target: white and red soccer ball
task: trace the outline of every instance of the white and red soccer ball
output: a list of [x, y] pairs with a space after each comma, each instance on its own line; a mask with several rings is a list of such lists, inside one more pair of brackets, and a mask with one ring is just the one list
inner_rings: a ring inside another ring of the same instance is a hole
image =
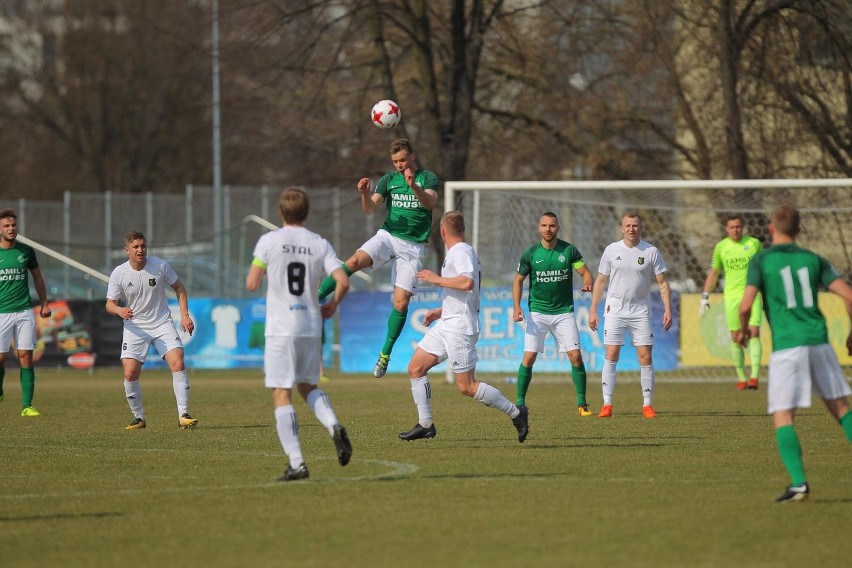
[[398, 104], [391, 100], [381, 100], [372, 107], [371, 114], [371, 119], [374, 125], [383, 129], [393, 128], [401, 121], [401, 110]]

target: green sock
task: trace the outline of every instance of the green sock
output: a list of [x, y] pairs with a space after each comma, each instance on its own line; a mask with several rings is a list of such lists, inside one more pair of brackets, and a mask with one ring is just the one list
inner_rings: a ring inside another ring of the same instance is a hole
[[528, 367], [520, 364], [518, 368], [516, 390], [516, 406], [525, 405], [525, 397], [529, 387], [532, 377], [532, 366]]
[[801, 447], [800, 443], [793, 425], [788, 425], [776, 429], [776, 440], [782, 461], [791, 478], [791, 485], [797, 486], [806, 482]]
[[742, 349], [739, 344], [731, 343], [731, 352], [736, 372], [740, 382], [748, 380], [745, 374], [744, 361], [744, 354]]
[[386, 355], [390, 355], [395, 344], [405, 324], [407, 317], [407, 309], [404, 313], [399, 311], [394, 308], [389, 316], [386, 340], [380, 352]]
[[0, 395], [1, 397], [4, 393], [3, 388], [3, 383], [5, 375], [5, 367], [0, 367]]
[[749, 345], [751, 364], [751, 378], [758, 378], [760, 370], [762, 351], [762, 343], [758, 337], [750, 338]]
[[34, 394], [35, 378], [34, 368], [22, 368], [20, 370], [20, 380], [22, 391], [23, 408], [31, 406]]
[[574, 384], [577, 396], [577, 402], [578, 406], [586, 404], [586, 392], [587, 378], [584, 364], [582, 364], [578, 367], [572, 366], [572, 380]]
[[848, 411], [844, 416], [840, 418], [839, 422], [846, 436], [848, 441], [852, 442], [852, 411]]
[[[323, 300], [336, 289], [336, 282], [333, 277], [327, 276], [322, 282], [319, 288], [319, 298], [321, 302]], [[348, 276], [351, 276], [353, 273], [344, 262], [341, 266]]]

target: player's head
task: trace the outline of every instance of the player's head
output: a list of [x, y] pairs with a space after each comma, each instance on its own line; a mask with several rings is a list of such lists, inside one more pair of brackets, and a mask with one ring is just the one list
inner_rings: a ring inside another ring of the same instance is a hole
[[545, 212], [540, 219], [538, 229], [542, 240], [550, 242], [557, 238], [559, 227], [559, 223], [557, 215], [552, 212]]
[[416, 158], [412, 143], [407, 139], [403, 138], [392, 141], [390, 145], [390, 153], [392, 161], [397, 171], [402, 172], [407, 168], [416, 169]]
[[282, 191], [279, 201], [279, 213], [286, 224], [303, 224], [308, 217], [309, 209], [309, 199], [306, 192], [302, 188], [291, 187]]
[[12, 209], [6, 208], [1, 210], [0, 211], [0, 237], [5, 241], [14, 241], [17, 236], [17, 217], [15, 211]]
[[125, 236], [125, 250], [130, 260], [144, 260], [147, 256], [147, 243], [145, 235], [140, 231], [130, 231]]
[[626, 240], [633, 241], [638, 241], [642, 226], [641, 216], [636, 211], [626, 211], [622, 217], [621, 224], [621, 230]]
[[440, 225], [444, 238], [449, 237], [463, 238], [465, 233], [465, 224], [463, 215], [457, 211], [448, 211], [442, 215]]
[[744, 221], [740, 215], [729, 215], [726, 220], [725, 228], [728, 236], [733, 241], [737, 242], [743, 237]]
[[799, 211], [790, 205], [782, 205], [773, 211], [770, 220], [770, 230], [790, 238], [795, 238], [799, 233], [801, 229], [801, 219]]

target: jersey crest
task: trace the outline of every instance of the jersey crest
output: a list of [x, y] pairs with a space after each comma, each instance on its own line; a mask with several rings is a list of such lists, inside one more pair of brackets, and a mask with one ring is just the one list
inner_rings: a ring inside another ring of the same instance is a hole
[[156, 285], [156, 279], [154, 278], [150, 278], [148, 281], [149, 286], [151, 287], [155, 287]]
[[638, 257], [637, 261], [639, 265], [643, 265], [645, 261], [644, 257]]

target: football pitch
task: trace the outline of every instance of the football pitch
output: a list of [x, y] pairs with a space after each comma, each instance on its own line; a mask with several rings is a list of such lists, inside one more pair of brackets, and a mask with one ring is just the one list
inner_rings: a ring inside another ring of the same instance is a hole
[[[852, 463], [849, 443], [819, 401], [796, 420], [812, 494], [808, 502], [778, 505], [772, 502], [789, 483], [777, 453], [770, 418], [765, 415], [766, 391], [735, 391], [733, 383], [658, 381], [654, 402], [658, 419], [642, 419], [639, 382], [620, 380], [612, 419], [579, 418], [570, 381], [535, 375], [528, 397], [531, 435], [521, 445], [508, 417], [460, 395], [441, 375], [432, 376], [436, 439], [402, 443], [396, 435], [417, 422], [407, 378], [393, 374], [384, 378], [336, 376], [323, 385], [351, 438], [355, 453], [349, 466], [339, 467], [331, 439], [301, 399], [295, 403], [310, 480], [276, 483], [287, 464], [277, 439], [270, 396], [258, 371], [191, 372], [192, 415], [200, 420], [198, 429], [179, 431], [170, 374], [147, 370], [142, 377], [148, 428], [125, 432], [130, 419], [118, 368], [88, 373], [37, 368], [36, 418], [21, 418], [17, 368], [6, 371], [6, 400], [0, 404], [0, 558], [4, 566], [371, 567], [682, 566], [841, 566], [852, 558]], [[600, 380], [589, 379], [589, 403], [596, 412], [601, 405]], [[515, 386], [498, 377], [484, 377], [513, 400]]]

